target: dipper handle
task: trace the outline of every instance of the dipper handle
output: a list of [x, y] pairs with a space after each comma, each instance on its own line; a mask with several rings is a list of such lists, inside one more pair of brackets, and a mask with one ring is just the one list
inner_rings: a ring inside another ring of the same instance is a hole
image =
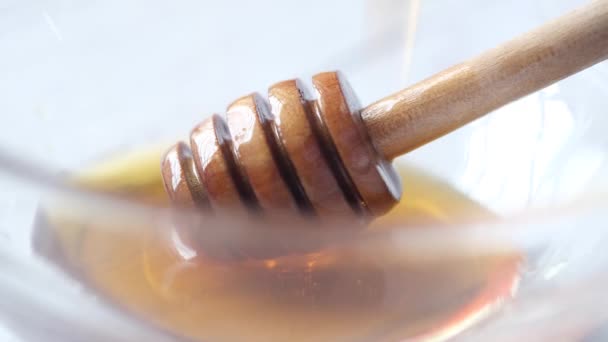
[[375, 102], [362, 110], [361, 115], [369, 134], [377, 149], [386, 159], [390, 160], [444, 135], [508, 103], [545, 87], [608, 58], [608, 0], [597, 0], [469, 60], [448, 69], [401, 91]]

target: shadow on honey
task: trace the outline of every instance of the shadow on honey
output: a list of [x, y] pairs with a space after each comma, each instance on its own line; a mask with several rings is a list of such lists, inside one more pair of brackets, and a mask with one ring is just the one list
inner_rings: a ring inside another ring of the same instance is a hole
[[[399, 170], [404, 183], [402, 201], [386, 216], [377, 220], [356, 238], [341, 244], [327, 245], [322, 248], [263, 259], [244, 258], [227, 262], [207, 257], [203, 248], [194, 248], [183, 241], [169, 223], [157, 224], [163, 229], [150, 229], [141, 221], [128, 219], [117, 212], [103, 212], [103, 220], [96, 219], [100, 213], [57, 205], [46, 205], [37, 228], [38, 233], [54, 243], [36, 247], [38, 251], [54, 261], [108, 301], [159, 328], [186, 339], [210, 341], [263, 341], [276, 340], [305, 341], [441, 341], [456, 335], [488, 315], [512, 295], [517, 283], [521, 257], [511, 251], [488, 253], [463, 253], [459, 255], [425, 255], [411, 252], [395, 241], [392, 231], [428, 226], [439, 227], [449, 234], [456, 224], [489, 218], [492, 214], [460, 193], [427, 174], [402, 165]], [[119, 194], [159, 208], [167, 206], [158, 167], [161, 151], [154, 150], [121, 157], [99, 165], [78, 175], [78, 182], [88, 188]], [[201, 229], [211, 231], [217, 228], [211, 219], [208, 224], [202, 223]]]

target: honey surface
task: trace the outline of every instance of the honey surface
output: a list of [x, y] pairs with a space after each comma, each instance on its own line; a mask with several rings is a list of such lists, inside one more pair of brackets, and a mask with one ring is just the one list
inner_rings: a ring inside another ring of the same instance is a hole
[[[226, 263], [179, 254], [173, 240], [152, 230], [136, 229], [129, 222], [109, 230], [85, 219], [86, 215], [68, 219], [51, 208], [47, 210], [47, 223], [42, 229], [50, 230], [62, 257], [62, 264], [110, 302], [173, 334], [195, 340], [216, 341], [440, 341], [460, 331], [478, 319], [488, 306], [509, 296], [518, 278], [519, 255], [503, 253], [492, 255], [451, 258], [420, 258], [399, 250], [389, 240], [377, 242], [373, 247], [331, 248], [300, 255], [291, 255], [274, 259]], [[445, 226], [447, 234], [454, 223], [491, 217], [491, 213], [453, 189], [428, 175], [407, 166], [399, 169], [404, 184], [402, 202], [386, 216], [374, 222], [367, 231], [388, 229], [388, 222], [400, 222], [399, 227], [431, 225]], [[158, 168], [160, 149], [122, 157], [99, 165], [79, 175], [79, 182], [90, 188], [119, 193], [156, 205], [166, 205]]]

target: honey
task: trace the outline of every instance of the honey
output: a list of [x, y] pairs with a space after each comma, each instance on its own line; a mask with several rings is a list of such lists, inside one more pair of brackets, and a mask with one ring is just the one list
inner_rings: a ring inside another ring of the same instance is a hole
[[[489, 310], [511, 296], [517, 283], [521, 258], [515, 253], [502, 253], [446, 258], [425, 258], [402, 250], [388, 238], [333, 248], [327, 248], [268, 259], [250, 259], [228, 262], [202, 257], [196, 251], [180, 245], [180, 240], [170, 233], [142, 227], [129, 220], [96, 221], [91, 214], [72, 214], [47, 205], [37, 228], [38, 234], [54, 241], [51, 247], [38, 247], [39, 252], [51, 258], [107, 301], [160, 329], [187, 340], [222, 341], [441, 341], [453, 336], [486, 316]], [[430, 175], [410, 167], [400, 166], [399, 171], [404, 182], [402, 201], [387, 215], [377, 220], [362, 234], [427, 225], [445, 227], [447, 235], [456, 223], [493, 217], [484, 208]], [[155, 207], [167, 206], [159, 170], [161, 149], [137, 153], [102, 163], [80, 173], [77, 181], [86, 188], [120, 194]]]

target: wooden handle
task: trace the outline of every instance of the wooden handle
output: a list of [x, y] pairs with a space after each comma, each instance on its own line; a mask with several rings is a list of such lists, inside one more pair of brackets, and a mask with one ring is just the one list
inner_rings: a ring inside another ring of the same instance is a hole
[[388, 161], [446, 134], [504, 105], [608, 58], [608, 0], [599, 0], [589, 4], [465, 62], [452, 67], [397, 93], [380, 100], [363, 109], [361, 114], [370, 136], [379, 151]]

